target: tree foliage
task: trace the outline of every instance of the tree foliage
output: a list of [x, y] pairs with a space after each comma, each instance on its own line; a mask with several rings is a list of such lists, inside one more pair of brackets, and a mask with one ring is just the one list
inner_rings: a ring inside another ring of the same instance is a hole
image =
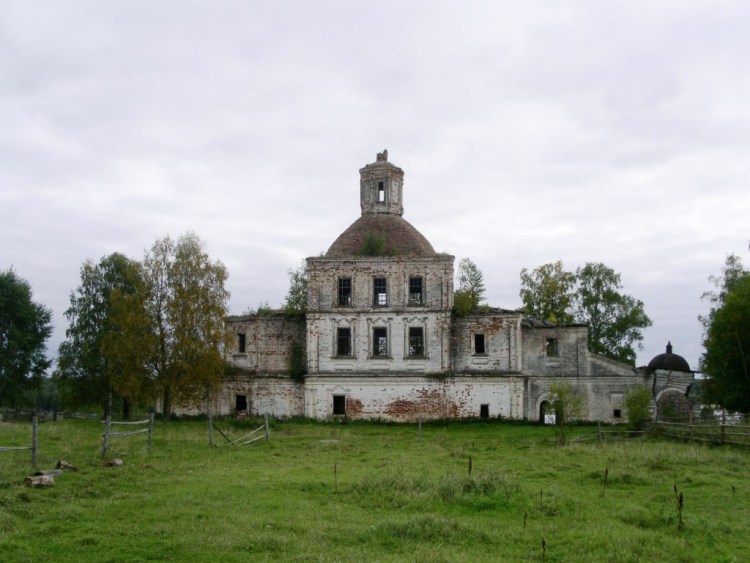
[[571, 309], [576, 279], [575, 274], [564, 270], [562, 260], [554, 263], [545, 264], [530, 271], [525, 268], [521, 270], [521, 286], [520, 295], [523, 305], [523, 311], [530, 319], [557, 324], [568, 324], [573, 322], [573, 317]]
[[701, 367], [707, 378], [703, 386], [703, 391], [706, 401], [718, 404], [731, 411], [750, 412], [750, 272], [745, 271], [736, 255], [730, 255], [727, 260], [721, 277], [711, 279], [717, 289], [704, 295], [712, 304], [709, 315], [701, 319], [705, 329], [704, 340], [705, 351], [701, 359]]
[[112, 392], [117, 391], [118, 367], [106, 352], [105, 343], [115, 331], [115, 300], [132, 293], [139, 282], [136, 264], [122, 254], [114, 253], [101, 259], [97, 265], [87, 260], [80, 269], [81, 283], [70, 295], [70, 306], [64, 313], [69, 322], [65, 341], [60, 344], [58, 366], [55, 375], [63, 388], [67, 391], [68, 403], [75, 405], [99, 403], [103, 405], [106, 413]]
[[470, 258], [464, 258], [459, 262], [457, 274], [457, 288], [454, 293], [454, 311], [460, 315], [464, 315], [476, 310], [484, 299], [485, 287], [483, 279], [483, 274], [476, 264]]
[[622, 286], [620, 274], [601, 263], [587, 263], [574, 273], [565, 270], [561, 261], [554, 263], [543, 265], [531, 271], [521, 270], [521, 287], [520, 294], [523, 304], [522, 311], [532, 319], [542, 322], [557, 324], [579, 323], [588, 325], [588, 345], [590, 350], [619, 361], [634, 363], [636, 358], [635, 347], [641, 348], [642, 330], [652, 324], [645, 312], [643, 302], [621, 292]]
[[225, 288], [227, 273], [223, 265], [210, 259], [197, 235], [189, 233], [174, 241], [168, 237], [156, 241], [141, 263], [133, 261], [120, 254], [111, 254], [96, 265], [88, 260], [81, 269], [81, 285], [71, 295], [71, 306], [66, 312], [70, 325], [66, 333], [67, 339], [61, 346], [57, 376], [80, 402], [102, 401], [105, 405], [113, 392], [127, 399], [153, 402], [158, 395], [163, 398], [162, 409], [166, 415], [171, 414], [174, 400], [187, 401], [204, 396], [207, 388], [220, 382], [224, 373], [224, 351], [228, 337], [225, 327], [228, 293]]
[[307, 309], [308, 295], [308, 280], [304, 262], [301, 267], [295, 270], [288, 270], [290, 280], [288, 292], [283, 305], [283, 310], [286, 315], [298, 318], [304, 315]]
[[601, 263], [588, 263], [576, 271], [577, 289], [574, 301], [574, 317], [576, 322], [588, 325], [588, 346], [591, 351], [619, 361], [634, 364], [636, 359], [636, 352], [634, 346], [641, 348], [642, 330], [652, 324], [650, 318], [646, 315], [643, 302], [620, 292], [622, 288], [620, 274]]
[[632, 431], [641, 431], [645, 429], [645, 425], [651, 418], [651, 414], [649, 408], [651, 401], [651, 393], [647, 388], [636, 386], [628, 390], [625, 397], [624, 404], [626, 410], [627, 420], [627, 428]]
[[152, 368], [153, 380], [163, 397], [162, 410], [165, 416], [171, 415], [174, 400], [193, 402], [204, 395], [206, 389], [220, 383], [224, 372], [224, 352], [229, 336], [224, 328], [229, 295], [224, 286], [228, 275], [223, 263], [212, 262], [199, 238], [193, 233], [187, 233], [173, 242], [169, 237], [156, 241], [143, 260], [143, 273], [146, 286], [146, 307], [153, 333]]
[[556, 426], [559, 444], [564, 445], [568, 443], [569, 434], [568, 429], [569, 423], [578, 419], [584, 418], [586, 413], [586, 395], [581, 389], [565, 381], [558, 381], [551, 384], [550, 389], [550, 400], [555, 408], [556, 422]]
[[39, 385], [45, 372], [49, 367], [51, 362], [46, 356], [46, 341], [52, 333], [51, 311], [42, 305], [34, 302], [31, 288], [28, 282], [10, 269], [0, 273], [0, 399], [5, 405], [20, 406], [26, 391]]

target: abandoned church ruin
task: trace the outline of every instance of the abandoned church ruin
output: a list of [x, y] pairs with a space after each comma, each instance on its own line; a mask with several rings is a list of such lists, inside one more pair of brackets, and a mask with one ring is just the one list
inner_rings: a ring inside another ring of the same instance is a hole
[[[654, 410], [666, 402], [673, 408], [683, 408], [693, 375], [684, 359], [668, 350], [645, 368], [635, 368], [592, 353], [588, 349], [586, 326], [550, 326], [531, 323], [518, 311], [490, 308], [460, 317], [452, 313], [454, 290], [454, 256], [437, 253], [427, 239], [403, 217], [404, 172], [389, 161], [385, 151], [359, 171], [361, 216], [334, 241], [324, 256], [307, 258], [308, 302], [304, 318], [291, 318], [280, 313], [230, 317], [226, 323], [235, 343], [227, 358], [234, 371], [221, 389], [210, 397], [208, 407], [214, 414], [268, 414], [279, 417], [304, 416], [322, 420], [337, 416], [405, 421], [432, 418], [485, 417], [538, 420], [551, 410], [551, 384], [566, 381], [585, 394], [585, 419], [611, 421], [624, 419], [624, 397], [632, 386], [646, 386], [652, 393]], [[297, 364], [303, 367], [296, 376], [290, 375], [290, 367]]]

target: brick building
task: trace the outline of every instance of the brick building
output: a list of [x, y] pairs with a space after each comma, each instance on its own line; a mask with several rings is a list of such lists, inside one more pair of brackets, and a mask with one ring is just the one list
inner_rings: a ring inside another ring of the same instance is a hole
[[[216, 414], [245, 413], [325, 419], [335, 416], [397, 420], [454, 417], [495, 417], [537, 420], [550, 410], [550, 386], [555, 382], [568, 382], [585, 394], [585, 419], [613, 421], [624, 418], [623, 403], [626, 392], [637, 385], [652, 389], [655, 409], [662, 394], [684, 398], [693, 376], [685, 362], [638, 369], [589, 352], [585, 325], [553, 326], [532, 324], [519, 312], [492, 308], [460, 317], [453, 315], [454, 256], [435, 252], [428, 240], [403, 217], [403, 171], [388, 161], [387, 150], [360, 171], [361, 216], [336, 239], [324, 256], [307, 258], [308, 304], [305, 319], [292, 319], [279, 314], [230, 317], [227, 324], [237, 345], [228, 355], [235, 372], [219, 392], [210, 398], [209, 408]], [[303, 355], [307, 374], [296, 378], [289, 375], [295, 353]]]

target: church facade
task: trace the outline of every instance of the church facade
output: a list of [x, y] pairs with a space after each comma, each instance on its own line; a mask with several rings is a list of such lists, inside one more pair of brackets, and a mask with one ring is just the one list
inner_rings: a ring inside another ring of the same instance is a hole
[[[552, 385], [567, 382], [584, 396], [584, 419], [612, 422], [625, 419], [624, 399], [629, 390], [639, 386], [652, 390], [655, 410], [662, 394], [669, 393], [673, 400], [685, 399], [693, 374], [680, 363], [680, 369], [636, 368], [589, 352], [585, 325], [554, 326], [531, 323], [520, 312], [491, 308], [463, 316], [453, 314], [454, 280], [454, 256], [435, 252], [428, 240], [403, 217], [403, 171], [389, 161], [386, 151], [360, 170], [360, 217], [335, 240], [324, 256], [307, 258], [308, 300], [305, 318], [290, 318], [280, 313], [230, 317], [226, 323], [236, 345], [227, 354], [233, 372], [221, 389], [210, 397], [207, 407], [215, 414], [267, 414], [279, 417], [304, 416], [316, 419], [339, 417], [411, 421], [418, 419], [477, 417], [540, 420], [551, 411]], [[304, 373], [289, 374], [295, 360], [305, 366]]]

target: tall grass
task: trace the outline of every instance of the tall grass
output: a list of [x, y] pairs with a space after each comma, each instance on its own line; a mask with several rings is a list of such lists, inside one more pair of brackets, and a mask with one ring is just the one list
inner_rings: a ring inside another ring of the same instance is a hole
[[[744, 450], [640, 439], [601, 444], [577, 442], [563, 448], [555, 445], [554, 429], [531, 425], [479, 423], [424, 424], [420, 441], [415, 426], [364, 424], [334, 425], [301, 421], [272, 423], [271, 441], [250, 447], [208, 447], [206, 421], [157, 422], [150, 453], [143, 435], [112, 440], [112, 456], [124, 459], [123, 467], [100, 466], [101, 426], [92, 421], [63, 421], [39, 425], [39, 468], [51, 469], [59, 458], [79, 466], [80, 472], [61, 475], [50, 489], [29, 489], [21, 483], [32, 470], [29, 452], [0, 453], [0, 557], [5, 561], [63, 560], [120, 561], [174, 560], [179, 561], [311, 560], [326, 561], [517, 561], [737, 561], [745, 559], [750, 522], [748, 517], [750, 453]], [[0, 427], [0, 445], [23, 445], [30, 425], [2, 423]], [[236, 437], [246, 432], [247, 424], [219, 421], [222, 429]], [[679, 511], [675, 488], [685, 500]], [[573, 434], [593, 429], [572, 427]]]

